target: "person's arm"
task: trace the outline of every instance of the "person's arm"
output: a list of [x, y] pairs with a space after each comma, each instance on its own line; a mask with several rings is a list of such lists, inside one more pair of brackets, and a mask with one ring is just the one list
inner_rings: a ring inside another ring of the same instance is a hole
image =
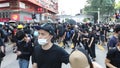
[[74, 33], [71, 39], [73, 39], [73, 38], [75, 35], [75, 33]]
[[78, 32], [78, 35], [77, 40], [79, 40], [80, 36], [80, 32]]
[[1, 50], [4, 54], [5, 52], [5, 47], [3, 46], [1, 46]]
[[38, 68], [37, 65], [37, 63], [33, 63], [32, 66], [32, 68]]
[[110, 60], [106, 58], [105, 60], [105, 64], [110, 68], [118, 68], [116, 67], [110, 63]]
[[89, 46], [90, 48], [93, 42], [94, 38], [93, 36], [90, 42]]
[[62, 42], [65, 38], [66, 34], [66, 32], [65, 32], [62, 38]]
[[96, 62], [92, 62], [94, 68], [104, 68]]

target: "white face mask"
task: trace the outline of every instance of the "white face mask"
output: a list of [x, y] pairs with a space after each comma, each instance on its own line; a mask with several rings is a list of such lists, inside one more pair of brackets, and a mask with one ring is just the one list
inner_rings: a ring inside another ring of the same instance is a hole
[[115, 31], [111, 28], [110, 31], [111, 32]]
[[35, 37], [38, 37], [39, 34], [38, 31], [35, 31], [34, 34]]
[[89, 30], [90, 31], [92, 31], [91, 27]]
[[47, 40], [48, 39], [38, 39], [38, 43], [42, 46], [46, 45], [48, 43]]

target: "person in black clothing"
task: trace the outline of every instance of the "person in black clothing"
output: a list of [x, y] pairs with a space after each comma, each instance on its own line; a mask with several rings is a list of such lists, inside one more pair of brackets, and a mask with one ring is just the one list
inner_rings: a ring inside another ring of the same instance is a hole
[[20, 68], [28, 68], [29, 64], [30, 57], [32, 54], [33, 49], [32, 45], [32, 41], [31, 43], [29, 36], [28, 38], [27, 34], [24, 33], [24, 31], [20, 31], [16, 34], [18, 41], [16, 42], [17, 50], [15, 52], [17, 56], [18, 61], [19, 59], [19, 64]]
[[84, 29], [81, 31], [83, 31], [82, 35], [79, 37], [81, 37], [81, 41], [86, 51], [88, 52], [88, 44], [89, 36], [88, 38], [89, 32], [88, 34], [88, 29]]
[[108, 50], [112, 48], [116, 47], [116, 45], [118, 42], [118, 36], [120, 33], [120, 25], [115, 25], [114, 30], [113, 36], [111, 36], [107, 44], [108, 48]]
[[3, 58], [5, 55], [5, 47], [4, 43], [2, 39], [3, 39], [2, 36], [3, 36], [3, 32], [4, 31], [0, 30], [0, 66], [1, 68], [1, 63], [3, 59]]
[[34, 51], [32, 56], [32, 60], [33, 68], [61, 68], [62, 64], [63, 63], [67, 64], [69, 61], [69, 54], [63, 49], [57, 45], [52, 43], [51, 41], [54, 35], [54, 29], [50, 23], [47, 23], [43, 24], [39, 27], [41, 28], [38, 28], [39, 33], [38, 40], [38, 44], [40, 45], [36, 45], [34, 48]]
[[117, 43], [115, 48], [110, 49], [107, 54], [105, 61], [105, 63], [107, 67], [108, 68], [120, 68], [120, 33], [118, 36], [118, 43]]
[[1, 68], [1, 63], [3, 59], [3, 58], [5, 55], [5, 47], [1, 38], [0, 39], [0, 66]]
[[91, 58], [92, 56], [93, 61], [95, 61], [96, 55], [95, 49], [96, 39], [95, 29], [92, 28], [92, 29], [89, 34], [89, 38], [88, 45], [89, 48], [88, 53], [89, 51]]
[[105, 32], [106, 34], [105, 26], [103, 25], [101, 25], [100, 30], [100, 42], [101, 40], [100, 45], [104, 46], [105, 44]]
[[56, 33], [58, 37], [58, 43], [62, 42], [65, 38], [66, 33], [65, 26], [64, 28], [63, 24], [58, 24], [57, 31], [57, 33]]
[[75, 31], [72, 37], [72, 41], [74, 45], [74, 48], [72, 49], [75, 49], [77, 45], [78, 46], [80, 47], [80, 33], [78, 29], [75, 29]]
[[64, 46], [62, 47], [66, 48], [64, 47], [69, 47], [69, 45], [67, 41], [71, 40], [70, 39], [70, 29], [67, 27], [65, 31], [66, 32], [65, 39], [63, 41]]

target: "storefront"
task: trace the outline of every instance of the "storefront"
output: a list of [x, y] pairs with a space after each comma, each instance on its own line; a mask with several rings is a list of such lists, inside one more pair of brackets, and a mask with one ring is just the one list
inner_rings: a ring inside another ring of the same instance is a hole
[[[17, 1], [13, 0], [8, 0], [10, 1], [0, 1], [0, 16], [1, 20], [0, 21], [5, 21], [12, 20], [26, 22], [35, 22], [33, 21], [40, 22], [42, 20], [44, 20], [51, 17], [49, 16], [52, 14], [54, 15], [58, 13], [57, 0], [52, 1], [54, 0], [49, 1], [43, 0], [15, 0]], [[34, 19], [32, 18], [32, 14], [35, 14], [36, 18]], [[50, 14], [50, 15], [47, 16], [45, 13], [46, 13]]]

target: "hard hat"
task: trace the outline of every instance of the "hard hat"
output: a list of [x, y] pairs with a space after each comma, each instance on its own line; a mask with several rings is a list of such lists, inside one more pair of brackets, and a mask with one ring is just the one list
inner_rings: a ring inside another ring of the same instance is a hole
[[17, 27], [18, 29], [22, 29], [23, 27], [23, 25], [18, 25]]

